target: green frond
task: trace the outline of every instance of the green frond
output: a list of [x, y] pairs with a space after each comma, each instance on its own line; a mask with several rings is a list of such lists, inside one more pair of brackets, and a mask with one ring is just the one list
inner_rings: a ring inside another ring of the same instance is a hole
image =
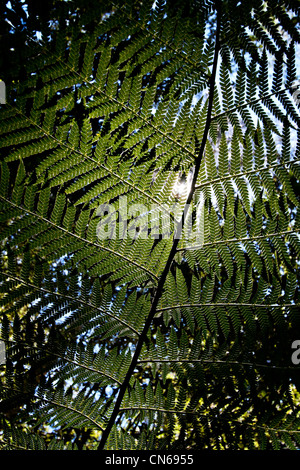
[[300, 10], [296, 2], [256, 2], [254, 6], [222, 1], [222, 14], [213, 2], [174, 4], [168, 0], [136, 2], [128, 1], [103, 8], [98, 4], [90, 11], [79, 5], [60, 12], [64, 29], [54, 22], [42, 28], [49, 33], [46, 41], [36, 41], [28, 37], [21, 49], [27, 58], [21, 74], [16, 72], [13, 83], [7, 82], [7, 103], [0, 108], [1, 171], [0, 176], [0, 229], [2, 244], [0, 263], [0, 338], [5, 344], [5, 363], [0, 363], [0, 445], [2, 449], [50, 450], [87, 449], [138, 450], [223, 449], [299, 449], [299, 384], [292, 346], [299, 323], [299, 278], [297, 269], [300, 255], [299, 180], [299, 111], [294, 94], [297, 75], [296, 51], [300, 40], [295, 17]]

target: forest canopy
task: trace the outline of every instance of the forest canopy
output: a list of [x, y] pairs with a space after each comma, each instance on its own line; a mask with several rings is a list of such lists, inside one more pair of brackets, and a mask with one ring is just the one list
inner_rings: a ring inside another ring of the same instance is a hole
[[0, 66], [0, 225], [1, 241], [0, 274], [0, 448], [4, 450], [298, 450], [300, 443], [300, 312], [299, 295], [300, 215], [299, 211], [300, 181], [299, 86], [300, 5], [298, 1], [168, 0], [85, 1], [79, 0], [10, 1], [1, 3]]

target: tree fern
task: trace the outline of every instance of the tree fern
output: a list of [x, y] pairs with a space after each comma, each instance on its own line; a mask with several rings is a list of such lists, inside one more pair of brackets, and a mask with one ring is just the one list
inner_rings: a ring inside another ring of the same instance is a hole
[[29, 36], [24, 47], [28, 59], [12, 81], [12, 71], [3, 76], [7, 86], [7, 100], [0, 110], [1, 177], [0, 182], [2, 255], [1, 260], [1, 339], [6, 345], [6, 363], [1, 365], [1, 445], [3, 449], [95, 449], [175, 450], [297, 449], [299, 445], [299, 382], [291, 348], [299, 330], [299, 138], [299, 110], [290, 90], [297, 77], [295, 54], [299, 39], [297, 2], [256, 2], [248, 6], [229, 1], [178, 4], [163, 0], [155, 2], [116, 2], [107, 14], [99, 4], [89, 13], [81, 4], [68, 5], [51, 30], [44, 22], [41, 41]]

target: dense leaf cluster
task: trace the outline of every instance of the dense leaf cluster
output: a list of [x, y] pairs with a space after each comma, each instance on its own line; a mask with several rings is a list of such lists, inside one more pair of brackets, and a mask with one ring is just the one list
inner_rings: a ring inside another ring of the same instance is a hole
[[[28, 13], [18, 25], [16, 1], [5, 14], [13, 31], [4, 23], [9, 46], [23, 37], [27, 60], [19, 64], [13, 52], [7, 70], [1, 66], [1, 76], [7, 84], [7, 103], [0, 108], [1, 177], [0, 182], [2, 256], [1, 261], [1, 339], [6, 345], [6, 365], [1, 365], [0, 406], [0, 445], [5, 449], [90, 449], [299, 449], [299, 367], [291, 362], [293, 340], [300, 339], [299, 294], [300, 215], [298, 210], [300, 169], [299, 109], [292, 96], [296, 73], [295, 51], [299, 44], [299, 4], [295, 1], [241, 2], [225, 1], [127, 1], [105, 6], [96, 2], [88, 10], [83, 2], [50, 2], [42, 15], [36, 2], [27, 2]], [[103, 204], [110, 204], [113, 236], [102, 236], [106, 228], [100, 209]], [[120, 204], [126, 204], [127, 213], [120, 210]]]

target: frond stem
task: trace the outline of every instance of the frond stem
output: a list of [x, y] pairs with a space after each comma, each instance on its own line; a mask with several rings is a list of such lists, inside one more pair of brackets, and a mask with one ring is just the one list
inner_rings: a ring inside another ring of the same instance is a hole
[[170, 364], [174, 363], [178, 364], [182, 364], [186, 363], [191, 364], [197, 363], [206, 364], [223, 364], [244, 366], [256, 368], [263, 368], [275, 370], [296, 370], [300, 367], [296, 366], [280, 366], [257, 363], [246, 362], [242, 361], [218, 360], [198, 359], [153, 359], [149, 358], [149, 359], [138, 360], [138, 363], [166, 363]]
[[269, 234], [253, 236], [237, 238], [235, 238], [224, 240], [216, 240], [212, 242], [207, 242], [200, 245], [194, 245], [190, 247], [179, 248], [177, 251], [193, 250], [198, 249], [204, 248], [208, 246], [213, 246], [222, 244], [233, 243], [240, 243], [258, 240], [263, 239], [267, 239], [271, 237], [280, 237], [288, 235], [296, 234], [300, 233], [299, 231], [291, 230], [285, 230], [287, 231], [277, 232]]
[[123, 320], [112, 314], [103, 308], [94, 306], [94, 305], [79, 298], [73, 299], [75, 298], [70, 295], [59, 292], [54, 292], [41, 286], [37, 286], [9, 273], [5, 273], [0, 271], [0, 276], [6, 277], [29, 287], [37, 290], [43, 292], [43, 293], [70, 300], [88, 307], [94, 310], [99, 311], [102, 315], [106, 315], [116, 320], [132, 331], [139, 337], [139, 332], [134, 328], [128, 324]]
[[192, 303], [172, 305], [167, 307], [158, 308], [155, 313], [159, 313], [161, 312], [179, 308], [200, 307], [213, 307], [211, 308], [218, 307], [240, 307], [263, 308], [271, 309], [274, 308], [286, 308], [291, 307], [300, 308], [300, 304], [266, 304], [252, 303], [222, 302], [203, 303], [197, 302], [199, 303]]
[[132, 259], [129, 258], [122, 254], [117, 252], [112, 249], [91, 241], [76, 234], [70, 231], [35, 212], [32, 211], [20, 205], [18, 205], [1, 195], [0, 194], [0, 199], [1, 199], [11, 206], [31, 215], [37, 218], [61, 231], [70, 236], [87, 244], [98, 248], [108, 252], [115, 255], [119, 257], [125, 261], [136, 266], [140, 269], [146, 272], [152, 279], [157, 281], [157, 276], [146, 268], [141, 265]]
[[134, 354], [123, 383], [119, 391], [114, 408], [111, 415], [106, 428], [102, 435], [98, 450], [103, 450], [116, 419], [119, 413], [122, 401], [131, 379], [138, 361], [143, 345], [147, 340], [147, 334], [155, 315], [159, 300], [162, 294], [167, 275], [176, 254], [181, 230], [182, 230], [187, 210], [192, 199], [195, 190], [196, 182], [208, 136], [211, 120], [214, 92], [214, 87], [216, 79], [216, 75], [220, 48], [221, 10], [221, 4], [220, 0], [216, 0], [217, 20], [215, 47], [210, 86], [208, 101], [207, 117], [198, 157], [195, 163], [195, 168], [191, 187], [182, 216], [181, 223], [176, 232], [167, 262], [158, 282], [156, 291], [154, 296], [149, 314], [145, 322], [144, 327], [138, 340]]

